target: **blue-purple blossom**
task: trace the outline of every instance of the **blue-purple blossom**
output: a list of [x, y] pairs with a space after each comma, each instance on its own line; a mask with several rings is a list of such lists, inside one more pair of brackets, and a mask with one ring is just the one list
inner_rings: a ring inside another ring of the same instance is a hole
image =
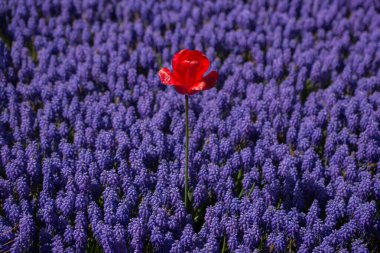
[[[0, 252], [88, 252], [100, 250], [109, 252], [231, 252], [380, 252], [380, 71], [380, 5], [375, 1], [226, 1], [69, 1], [9, 0], [0, 2]], [[184, 48], [200, 50], [210, 59], [210, 68], [218, 71], [219, 79], [215, 89], [191, 96], [189, 107], [190, 146], [189, 178], [191, 211], [185, 209], [183, 198], [184, 188], [184, 106], [182, 97], [161, 84], [156, 74], [161, 67], [170, 67], [172, 55]]]

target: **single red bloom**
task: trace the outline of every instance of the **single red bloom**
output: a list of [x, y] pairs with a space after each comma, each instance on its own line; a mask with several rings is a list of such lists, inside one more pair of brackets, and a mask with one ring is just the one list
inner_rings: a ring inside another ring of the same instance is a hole
[[192, 95], [200, 91], [210, 89], [214, 87], [218, 78], [218, 73], [215, 71], [210, 72], [210, 73], [203, 77], [204, 73], [209, 69], [210, 63], [207, 57], [198, 50], [193, 50], [183, 49], [174, 55], [172, 62], [173, 73], [167, 68], [162, 68], [158, 73], [160, 79], [163, 84], [168, 85], [174, 86], [175, 90], [179, 93], [185, 95]]

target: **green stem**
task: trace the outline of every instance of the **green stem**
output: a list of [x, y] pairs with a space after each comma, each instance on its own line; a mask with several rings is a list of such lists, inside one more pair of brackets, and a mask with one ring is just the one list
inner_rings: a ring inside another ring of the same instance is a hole
[[248, 194], [249, 198], [250, 197], [254, 189], [255, 185], [255, 184], [254, 182]]
[[226, 234], [223, 238], [223, 242], [222, 249], [221, 253], [224, 253], [226, 250]]
[[189, 179], [188, 172], [188, 155], [189, 137], [188, 116], [188, 95], [185, 95], [185, 126], [186, 134], [185, 153], [185, 208], [188, 209], [189, 202], [188, 195], [188, 177]]

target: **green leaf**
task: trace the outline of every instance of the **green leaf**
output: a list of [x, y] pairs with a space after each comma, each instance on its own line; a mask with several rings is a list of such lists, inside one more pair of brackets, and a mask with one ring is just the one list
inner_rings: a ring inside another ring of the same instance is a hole
[[248, 194], [249, 198], [250, 197], [254, 189], [255, 185], [255, 184], [254, 182]]
[[243, 171], [244, 170], [240, 169], [238, 175], [237, 176], [237, 180], [239, 180], [243, 178]]
[[189, 190], [188, 193], [188, 197], [190, 204], [193, 200], [193, 191]]

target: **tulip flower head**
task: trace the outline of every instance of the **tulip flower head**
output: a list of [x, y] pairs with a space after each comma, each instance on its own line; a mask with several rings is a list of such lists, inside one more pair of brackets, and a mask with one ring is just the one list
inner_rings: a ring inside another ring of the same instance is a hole
[[167, 68], [162, 68], [158, 73], [160, 79], [163, 84], [168, 85], [174, 86], [175, 90], [179, 93], [183, 95], [192, 95], [200, 91], [206, 90], [210, 89], [214, 87], [218, 78], [218, 74], [216, 71], [212, 71], [205, 76], [203, 76], [210, 66], [210, 62], [204, 54], [197, 50], [193, 50], [183, 49], [174, 55], [172, 62], [173, 73]]

